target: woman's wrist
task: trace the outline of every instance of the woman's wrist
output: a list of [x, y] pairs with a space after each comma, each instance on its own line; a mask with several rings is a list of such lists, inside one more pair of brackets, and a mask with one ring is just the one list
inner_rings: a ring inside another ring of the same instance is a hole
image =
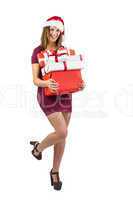
[[38, 78], [33, 81], [36, 86], [41, 87], [47, 87], [47, 81], [43, 80], [39, 78]]

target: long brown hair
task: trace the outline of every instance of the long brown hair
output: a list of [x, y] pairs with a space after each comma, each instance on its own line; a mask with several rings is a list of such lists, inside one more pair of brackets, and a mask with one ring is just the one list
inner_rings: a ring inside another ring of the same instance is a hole
[[[50, 34], [50, 27], [44, 27], [42, 32], [41, 39], [41, 44], [42, 50], [45, 50], [47, 47], [48, 43], [48, 39], [47, 35]], [[62, 34], [60, 34], [56, 42], [56, 48], [57, 46], [56, 50], [58, 50], [58, 48], [62, 46], [62, 42], [63, 38], [62, 39]]]

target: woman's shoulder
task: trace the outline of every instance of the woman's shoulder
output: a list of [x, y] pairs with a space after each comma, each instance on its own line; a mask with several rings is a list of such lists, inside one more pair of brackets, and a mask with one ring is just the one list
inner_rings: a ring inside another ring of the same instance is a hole
[[33, 49], [33, 53], [37, 53], [36, 54], [43, 50], [41, 45], [38, 46]]
[[32, 64], [37, 63], [38, 63], [37, 54], [39, 53], [43, 50], [40, 44], [39, 46], [38, 46], [34, 48], [32, 53], [31, 60]]

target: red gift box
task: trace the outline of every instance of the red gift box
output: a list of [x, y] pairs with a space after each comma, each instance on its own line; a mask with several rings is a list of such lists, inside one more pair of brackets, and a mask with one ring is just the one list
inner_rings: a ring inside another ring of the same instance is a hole
[[74, 50], [70, 50], [70, 54], [68, 53], [68, 49], [61, 48], [59, 52], [59, 49], [58, 52], [44, 51], [38, 54], [38, 60], [41, 68], [42, 76], [43, 80], [53, 79], [59, 84], [58, 88], [59, 87], [56, 91], [52, 91], [50, 88], [46, 87], [44, 87], [44, 92], [46, 96], [57, 95], [71, 93], [75, 92], [80, 91], [83, 83], [81, 72], [82, 67], [83, 68], [82, 64], [82, 60], [83, 60], [81, 55], [76, 56], [75, 54], [74, 56]]
[[65, 70], [67, 71], [62, 71], [50, 72], [43, 77], [44, 80], [53, 79], [59, 84], [59, 88], [55, 91], [51, 91], [50, 88], [46, 87], [44, 88], [44, 92], [46, 96], [55, 95], [65, 94], [69, 93], [73, 93], [81, 90], [81, 85], [82, 87], [83, 82], [80, 70]]

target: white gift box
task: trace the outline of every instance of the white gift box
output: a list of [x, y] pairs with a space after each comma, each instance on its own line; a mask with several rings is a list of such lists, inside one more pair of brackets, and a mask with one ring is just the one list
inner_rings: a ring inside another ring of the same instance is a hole
[[77, 55], [71, 56], [63, 55], [58, 57], [58, 62], [55, 62], [55, 56], [49, 56], [49, 58], [46, 62], [45, 60], [45, 66], [43, 71], [42, 69], [43, 73], [48, 73], [53, 71], [57, 71], [70, 70], [82, 69], [84, 68], [83, 65], [83, 57], [82, 59], [81, 55]]

